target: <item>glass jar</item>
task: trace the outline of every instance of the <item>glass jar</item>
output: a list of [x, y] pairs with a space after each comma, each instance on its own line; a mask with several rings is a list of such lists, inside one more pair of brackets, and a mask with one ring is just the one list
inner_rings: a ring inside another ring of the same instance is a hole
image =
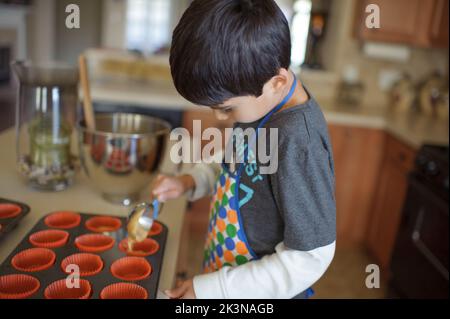
[[65, 189], [72, 183], [75, 170], [74, 165], [74, 158], [71, 153], [72, 132], [76, 121], [76, 110], [78, 94], [78, 73], [75, 67], [54, 64], [43, 66], [18, 61], [12, 64], [13, 70], [19, 81], [18, 97], [16, 108], [16, 144], [17, 160], [20, 172], [25, 175], [32, 187], [43, 190], [59, 191]]

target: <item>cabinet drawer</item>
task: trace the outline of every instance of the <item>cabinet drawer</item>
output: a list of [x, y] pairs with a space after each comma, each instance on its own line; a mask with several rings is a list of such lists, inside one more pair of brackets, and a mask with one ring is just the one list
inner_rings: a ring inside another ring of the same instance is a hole
[[387, 150], [387, 155], [390, 161], [392, 161], [395, 166], [407, 173], [413, 168], [414, 164], [415, 155], [415, 151], [411, 148], [403, 143], [399, 141], [391, 135], [388, 139]]

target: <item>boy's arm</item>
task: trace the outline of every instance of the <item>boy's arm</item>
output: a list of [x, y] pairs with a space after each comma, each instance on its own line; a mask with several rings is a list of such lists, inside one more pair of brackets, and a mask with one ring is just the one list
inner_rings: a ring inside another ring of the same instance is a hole
[[184, 174], [191, 175], [194, 181], [195, 187], [186, 193], [189, 201], [194, 201], [206, 196], [211, 195], [213, 191], [215, 183], [219, 174], [221, 169], [220, 164], [214, 163], [208, 164], [200, 163], [195, 165]]
[[283, 242], [276, 246], [276, 253], [264, 257], [260, 260], [250, 262], [246, 264], [236, 267], [225, 267], [216, 272], [194, 277], [193, 282], [196, 297], [200, 299], [271, 299], [292, 298], [312, 286], [325, 272], [333, 258], [335, 249], [335, 243], [309, 251], [299, 251], [286, 248]]

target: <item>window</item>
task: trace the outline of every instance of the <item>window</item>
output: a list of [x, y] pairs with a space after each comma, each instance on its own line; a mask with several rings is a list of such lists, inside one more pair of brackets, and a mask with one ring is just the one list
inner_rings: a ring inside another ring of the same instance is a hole
[[129, 50], [138, 50], [148, 54], [156, 51], [161, 48], [170, 44], [171, 34], [170, 26], [171, 12], [171, 0], [127, 0], [126, 45]]
[[291, 24], [292, 36], [292, 55], [291, 59], [292, 65], [296, 67], [300, 67], [305, 61], [310, 25], [310, 20], [311, 16], [312, 4], [311, 0], [299, 0], [294, 3], [294, 16]]
[[312, 0], [275, 0], [285, 15], [290, 24], [292, 41], [292, 50], [291, 63], [293, 68], [300, 68], [305, 61], [307, 53], [308, 41], [313, 4]]

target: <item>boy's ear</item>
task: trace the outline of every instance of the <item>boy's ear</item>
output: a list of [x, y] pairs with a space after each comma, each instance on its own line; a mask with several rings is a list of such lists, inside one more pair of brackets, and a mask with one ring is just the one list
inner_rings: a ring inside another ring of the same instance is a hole
[[278, 74], [278, 75], [275, 76], [270, 80], [272, 88], [275, 91], [273, 92], [278, 92], [283, 88], [285, 87], [289, 80], [289, 71], [283, 68], [281, 68]]

